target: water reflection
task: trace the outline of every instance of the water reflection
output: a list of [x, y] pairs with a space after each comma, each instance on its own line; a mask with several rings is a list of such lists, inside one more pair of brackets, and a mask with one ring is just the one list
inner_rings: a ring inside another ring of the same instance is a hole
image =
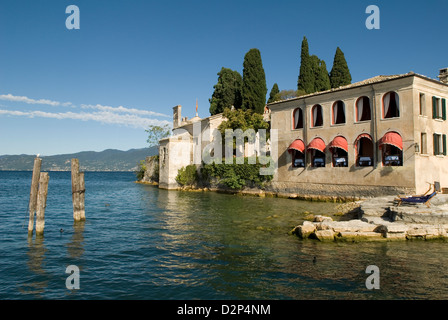
[[298, 298], [297, 294], [291, 294], [290, 286], [303, 272], [300, 268], [294, 255], [283, 254], [294, 248], [297, 238], [287, 237], [287, 232], [304, 217], [303, 202], [281, 199], [242, 197], [212, 193], [197, 193], [165, 192], [159, 192], [158, 205], [164, 212], [162, 217], [164, 224], [163, 243], [160, 247], [169, 251], [171, 259], [162, 264], [162, 267], [169, 267], [174, 275], [173, 279], [185, 281], [184, 277], [178, 278], [179, 270], [190, 275], [186, 279], [201, 278], [219, 296], [238, 298], [271, 298], [276, 295], [283, 296], [280, 292], [289, 292], [290, 298]]
[[[160, 267], [169, 269], [171, 276], [170, 281], [195, 286], [200, 281], [203, 288], [211, 288], [214, 297], [245, 299], [371, 299], [428, 298], [443, 299], [448, 297], [448, 277], [444, 268], [448, 263], [446, 244], [433, 242], [322, 243], [313, 240], [303, 241], [288, 234], [292, 227], [302, 221], [307, 213], [331, 214], [337, 207], [331, 204], [313, 203], [284, 199], [242, 197], [210, 193], [166, 192], [158, 192], [158, 207], [164, 212], [159, 216], [163, 224], [162, 241], [159, 248], [167, 253], [169, 259], [160, 261]], [[377, 265], [381, 272], [381, 290], [368, 290], [365, 285], [368, 265]], [[428, 250], [432, 250], [434, 254], [428, 255]]]
[[45, 263], [45, 259], [46, 249], [43, 236], [36, 236], [35, 238], [31, 237], [28, 237], [28, 248], [27, 255], [28, 259], [27, 262], [28, 270], [32, 273], [23, 273], [22, 280], [27, 274], [32, 280], [27, 282], [19, 287], [19, 291], [24, 294], [29, 294], [33, 295], [38, 298], [42, 298], [42, 294], [43, 294], [48, 285], [48, 280], [35, 280], [38, 279], [45, 279], [46, 273], [44, 269]]
[[74, 222], [73, 227], [73, 233], [71, 237], [71, 241], [67, 244], [67, 248], [68, 256], [69, 256], [71, 260], [82, 257], [84, 253], [84, 247], [83, 243], [84, 241], [84, 237], [85, 221], [81, 221], [77, 222]]

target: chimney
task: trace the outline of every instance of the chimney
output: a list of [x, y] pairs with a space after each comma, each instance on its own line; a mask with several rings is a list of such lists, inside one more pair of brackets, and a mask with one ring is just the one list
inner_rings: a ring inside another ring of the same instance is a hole
[[181, 115], [181, 105], [176, 105], [178, 106], [173, 107], [173, 128], [176, 128], [180, 126], [182, 122]]
[[440, 69], [439, 76], [438, 75], [439, 81], [441, 81], [443, 83], [448, 84], [448, 68], [443, 68], [445, 69]]

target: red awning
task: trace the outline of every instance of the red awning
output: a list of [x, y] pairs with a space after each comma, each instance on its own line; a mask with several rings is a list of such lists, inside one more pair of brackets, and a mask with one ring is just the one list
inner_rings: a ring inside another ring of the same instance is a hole
[[344, 137], [340, 136], [336, 136], [329, 145], [329, 148], [338, 148], [342, 149], [347, 152], [348, 152], [348, 145], [347, 141]]
[[291, 145], [288, 148], [288, 152], [291, 152], [292, 150], [296, 150], [302, 153], [304, 153], [305, 147], [304, 142], [302, 140], [298, 139], [294, 141], [293, 141]]
[[403, 145], [402, 138], [398, 133], [394, 132], [388, 132], [381, 138], [379, 146], [381, 147], [383, 144], [387, 144], [392, 145], [400, 149], [401, 150], [403, 149]]
[[324, 141], [320, 138], [314, 138], [310, 143], [307, 148], [310, 149], [314, 149], [322, 152], [326, 152], [325, 151], [326, 146]]

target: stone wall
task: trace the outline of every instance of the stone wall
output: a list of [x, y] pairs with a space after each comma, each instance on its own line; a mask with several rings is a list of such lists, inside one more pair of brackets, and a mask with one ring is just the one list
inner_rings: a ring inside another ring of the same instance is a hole
[[294, 199], [294, 194], [298, 196], [327, 196], [349, 198], [351, 197], [356, 198], [367, 198], [387, 195], [408, 194], [415, 191], [411, 188], [387, 186], [374, 186], [352, 185], [317, 183], [293, 182], [283, 182], [273, 181], [266, 187], [266, 191], [273, 192], [279, 194], [290, 194]]

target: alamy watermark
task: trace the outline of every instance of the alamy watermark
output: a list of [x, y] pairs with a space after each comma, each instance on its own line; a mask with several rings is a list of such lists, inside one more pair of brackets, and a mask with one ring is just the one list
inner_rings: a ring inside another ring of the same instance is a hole
[[366, 28], [370, 30], [375, 29], [380, 29], [380, 10], [378, 6], [374, 5], [369, 5], [366, 9], [365, 14], [370, 14], [367, 18], [365, 22]]
[[375, 289], [380, 289], [380, 271], [378, 266], [374, 265], [368, 265], [366, 269], [366, 274], [370, 274], [367, 278], [365, 282], [366, 288], [370, 290]]
[[70, 5], [66, 7], [66, 14], [70, 14], [66, 19], [65, 26], [66, 24], [66, 28], [70, 30], [75, 29], [80, 29], [80, 11], [78, 6], [74, 5]]
[[70, 265], [66, 267], [65, 273], [70, 274], [66, 279], [65, 283], [68, 290], [79, 290], [80, 288], [80, 272], [79, 268], [75, 265]]
[[[65, 25], [68, 30], [80, 29], [80, 11], [78, 6], [74, 5], [70, 5], [66, 7], [65, 13], [70, 15], [66, 19]], [[380, 29], [380, 8], [376, 5], [369, 5], [366, 9], [365, 13], [370, 14], [367, 18], [365, 22], [366, 28], [370, 30], [375, 29]]]

